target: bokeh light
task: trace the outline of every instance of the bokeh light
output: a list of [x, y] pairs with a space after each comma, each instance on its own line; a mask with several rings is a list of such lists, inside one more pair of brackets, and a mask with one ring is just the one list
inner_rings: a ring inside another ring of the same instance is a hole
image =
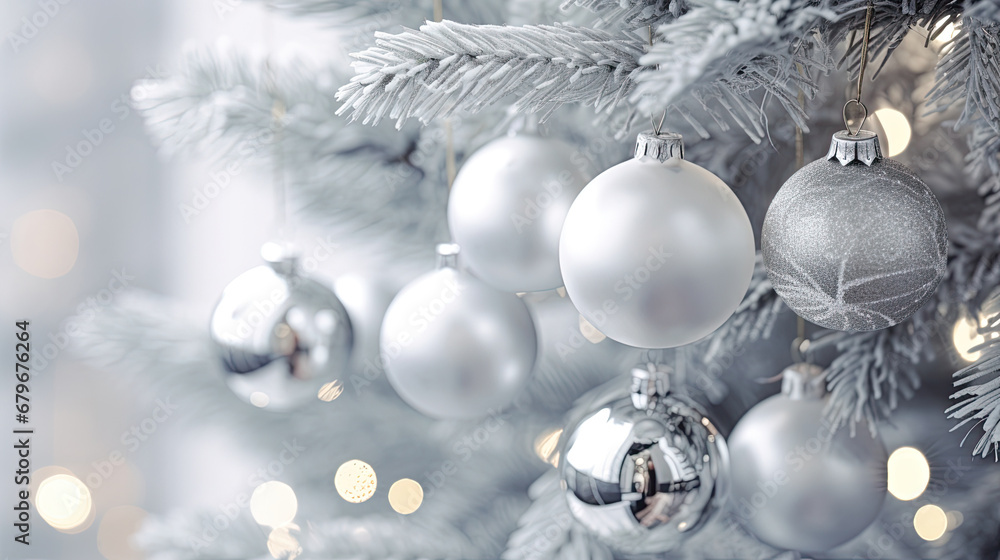
[[344, 390], [343, 386], [338, 380], [334, 380], [323, 385], [318, 392], [318, 398], [322, 401], [327, 402], [331, 402], [340, 396]]
[[918, 450], [912, 447], [902, 447], [895, 450], [890, 456], [887, 463], [888, 481], [888, 491], [896, 498], [903, 501], [910, 501], [920, 496], [926, 488], [930, 479], [930, 472], [929, 465], [924, 455]]
[[361, 503], [366, 501], [374, 495], [377, 487], [377, 479], [374, 469], [368, 464], [359, 460], [352, 460], [344, 463], [337, 469], [334, 482], [338, 494], [345, 500], [352, 503]]
[[297, 538], [291, 532], [300, 529], [295, 523], [273, 528], [268, 536], [267, 547], [272, 557], [279, 560], [293, 560], [301, 555], [303, 550]]
[[388, 492], [388, 500], [393, 510], [400, 514], [407, 515], [415, 512], [422, 504], [424, 493], [421, 485], [414, 480], [406, 478], [399, 480], [392, 484]]
[[582, 315], [579, 315], [579, 328], [582, 335], [591, 343], [596, 344], [601, 342], [606, 339], [606, 336], [595, 327]]
[[540, 459], [554, 466], [558, 466], [559, 455], [558, 448], [559, 440], [563, 432], [563, 428], [557, 428], [542, 433], [535, 441], [535, 452]]
[[250, 403], [255, 406], [262, 408], [266, 407], [269, 403], [269, 396], [265, 393], [258, 391], [254, 391], [250, 396]]
[[143, 552], [134, 542], [133, 536], [138, 532], [145, 520], [147, 513], [140, 508], [132, 506], [119, 506], [109, 510], [104, 515], [98, 528], [97, 543], [101, 554], [108, 560], [141, 560], [145, 557]]
[[41, 517], [50, 525], [59, 530], [70, 530], [78, 527], [85, 523], [90, 515], [93, 503], [89, 489], [82, 481], [70, 474], [54, 474], [40, 482], [35, 499], [35, 507]]
[[250, 504], [251, 514], [256, 522], [264, 526], [278, 527], [291, 522], [297, 513], [298, 503], [295, 493], [291, 487], [284, 483], [277, 481], [268, 481], [256, 487], [251, 497]]
[[10, 236], [10, 246], [15, 264], [24, 271], [39, 278], [51, 279], [66, 275], [73, 267], [79, 254], [79, 234], [73, 221], [69, 216], [54, 210], [42, 209], [25, 213], [14, 221]]
[[980, 317], [978, 325], [974, 318], [967, 312], [963, 312], [954, 326], [952, 334], [953, 344], [960, 358], [968, 362], [972, 362], [978, 360], [982, 353], [981, 350], [972, 351], [971, 349], [981, 344], [987, 340], [987, 336], [991, 339], [998, 337], [998, 333], [992, 332], [985, 335], [979, 332], [979, 327], [985, 327], [988, 323], [988, 317]]
[[911, 139], [912, 132], [910, 124], [904, 115], [900, 111], [890, 108], [883, 108], [876, 111], [874, 114], [885, 132], [887, 138], [886, 157], [893, 157], [902, 153], [907, 147]]
[[918, 509], [914, 516], [913, 524], [918, 536], [927, 541], [933, 541], [939, 539], [945, 534], [948, 524], [947, 514], [938, 506], [931, 504], [927, 504]]

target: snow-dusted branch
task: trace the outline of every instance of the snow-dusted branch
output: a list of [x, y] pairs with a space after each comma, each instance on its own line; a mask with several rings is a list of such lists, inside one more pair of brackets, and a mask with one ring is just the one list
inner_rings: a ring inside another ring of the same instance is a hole
[[625, 35], [579, 27], [542, 25], [515, 27], [465, 25], [445, 20], [395, 35], [376, 33], [377, 45], [355, 55], [357, 75], [336, 94], [344, 103], [337, 113], [375, 124], [385, 118], [395, 119], [398, 127], [406, 119], [415, 117], [425, 122], [460, 110], [477, 111], [515, 94], [518, 109], [549, 113], [562, 104], [576, 102], [594, 106], [596, 111], [609, 111], [629, 95], [639, 68], [637, 60], [642, 53], [642, 42]]
[[594, 23], [595, 27], [610, 27], [628, 29], [639, 29], [649, 26], [657, 26], [677, 18], [688, 9], [688, 0], [565, 0], [562, 5], [564, 9], [575, 6], [594, 12], [598, 18]]

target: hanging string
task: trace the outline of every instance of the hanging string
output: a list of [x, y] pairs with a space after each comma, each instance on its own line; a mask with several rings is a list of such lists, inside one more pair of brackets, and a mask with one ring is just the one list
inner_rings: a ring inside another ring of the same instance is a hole
[[[843, 115], [845, 126], [850, 134], [854, 137], [858, 135], [867, 118], [868, 114], [867, 108], [862, 101], [863, 83], [868, 60], [868, 53], [870, 38], [870, 33], [874, 10], [874, 4], [870, 0], [867, 6], [861, 49], [859, 74], [858, 77], [856, 98], [847, 101], [844, 106]], [[856, 130], [851, 131], [848, 116], [848, 108], [853, 104], [857, 105], [862, 110], [862, 116]], [[853, 44], [853, 34], [851, 43]]]
[[283, 124], [286, 113], [286, 105], [278, 92], [277, 83], [277, 77], [271, 61], [271, 54], [273, 50], [273, 28], [270, 11], [264, 13], [263, 35], [267, 53], [263, 64], [262, 79], [264, 93], [273, 99], [271, 113], [273, 174], [275, 217], [275, 224], [279, 241], [288, 242], [291, 238], [287, 213], [285, 171], [285, 155], [283, 149]]
[[[666, 109], [664, 109], [661, 115], [658, 123], [654, 120], [654, 116], [650, 112], [650, 122], [652, 126], [654, 135], [660, 135], [662, 127], [666, 114]], [[654, 37], [652, 25], [648, 25], [648, 46], [651, 48], [654, 44]], [[657, 65], [657, 70], [659, 69], [659, 65]]]
[[[454, 144], [454, 139], [452, 123], [450, 118], [446, 118], [443, 122], [446, 139], [446, 173], [448, 189], [450, 192], [456, 175], [456, 162]], [[434, 0], [433, 4], [434, 22], [440, 22], [443, 20], [443, 0]]]

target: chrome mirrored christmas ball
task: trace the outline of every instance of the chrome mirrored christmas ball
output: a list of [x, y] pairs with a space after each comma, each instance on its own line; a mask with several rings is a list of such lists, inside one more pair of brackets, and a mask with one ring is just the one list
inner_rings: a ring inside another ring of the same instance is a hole
[[827, 402], [821, 367], [797, 363], [783, 372], [782, 393], [758, 403], [740, 419], [728, 440], [732, 467], [732, 509], [747, 529], [762, 541], [774, 547], [812, 553], [825, 552], [854, 538], [867, 528], [878, 516], [887, 491], [887, 452], [882, 442], [872, 437], [866, 424], [860, 423], [853, 438], [847, 428], [833, 432], [832, 427], [824, 418], [824, 408]]
[[667, 371], [651, 367], [632, 370], [632, 394], [606, 403], [574, 425], [566, 429], [560, 457], [560, 471], [570, 509], [576, 519], [608, 545], [625, 554], [651, 554], [673, 550], [714, 515], [726, 497], [729, 466], [725, 441], [711, 421], [693, 404], [669, 392]]
[[319, 400], [324, 389], [337, 391], [337, 383], [343, 383], [353, 344], [353, 329], [345, 308], [331, 289], [296, 272], [295, 258], [288, 248], [268, 243], [261, 252], [268, 264], [253, 268], [234, 279], [224, 290], [211, 318], [210, 331], [225, 370], [227, 384], [240, 399], [259, 407], [279, 411], [288, 410], [312, 400]]
[[590, 162], [571, 146], [559, 140], [528, 134], [520, 134], [494, 140], [474, 153], [462, 167], [456, 177], [449, 196], [448, 221], [454, 240], [461, 246], [464, 265], [480, 279], [502, 291], [523, 292], [553, 289], [562, 285], [558, 256], [559, 237], [565, 217], [574, 199], [593, 176]]
[[752, 277], [755, 258], [755, 243], [750, 221], [738, 198], [722, 180], [703, 168], [683, 160], [680, 135], [640, 133], [634, 158], [600, 173], [579, 195], [567, 215], [561, 234], [559, 256], [566, 289], [574, 304], [592, 325], [612, 339], [635, 347], [650, 348], [676, 347], [699, 340], [725, 323], [743, 299]]
[[537, 350], [536, 330], [527, 307], [516, 295], [494, 289], [468, 273], [457, 268], [458, 245], [444, 244], [438, 247], [439, 268], [419, 277], [402, 289], [389, 306], [382, 323], [380, 338], [381, 358], [388, 379], [401, 398], [417, 410], [430, 417], [448, 419], [468, 419], [481, 417], [510, 404], [528, 380], [535, 362]]
[[857, 137], [843, 131], [834, 135], [828, 156], [804, 166], [782, 186], [770, 206], [763, 225], [761, 248], [764, 263], [774, 288], [792, 310], [810, 322], [827, 328], [848, 331], [868, 331], [890, 327], [910, 317], [932, 296], [946, 273], [948, 237], [944, 212], [930, 189], [906, 166], [881, 156], [877, 135], [862, 130]]

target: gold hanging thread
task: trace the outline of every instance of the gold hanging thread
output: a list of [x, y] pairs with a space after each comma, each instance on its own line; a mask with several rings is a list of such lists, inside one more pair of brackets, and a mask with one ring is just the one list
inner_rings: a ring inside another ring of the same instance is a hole
[[[870, 33], [874, 10], [874, 6], [873, 2], [869, 2], [867, 6], [861, 49], [861, 56], [857, 87], [857, 94], [855, 99], [848, 100], [845, 104], [843, 110], [843, 119], [848, 132], [852, 136], [857, 136], [860, 132], [868, 116], [868, 111], [862, 100], [863, 82], [868, 60], [868, 51], [870, 39]], [[862, 113], [861, 119], [856, 130], [851, 130], [848, 117], [848, 108], [856, 104]]]

